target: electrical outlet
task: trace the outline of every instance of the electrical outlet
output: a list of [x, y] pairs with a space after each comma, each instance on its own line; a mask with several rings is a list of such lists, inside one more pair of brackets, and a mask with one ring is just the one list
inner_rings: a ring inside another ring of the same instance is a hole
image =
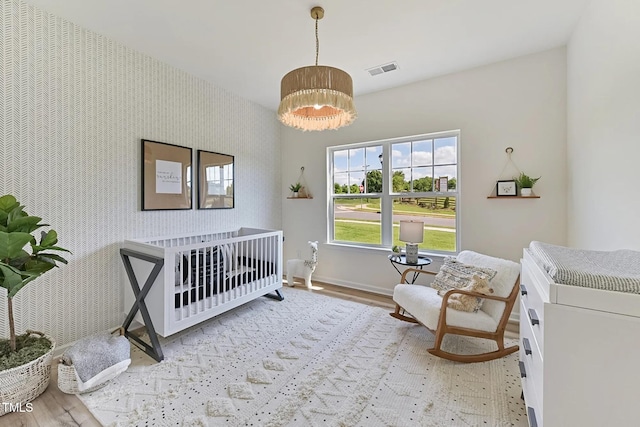
[[297, 250], [297, 258], [300, 259], [301, 257], [301, 250]]

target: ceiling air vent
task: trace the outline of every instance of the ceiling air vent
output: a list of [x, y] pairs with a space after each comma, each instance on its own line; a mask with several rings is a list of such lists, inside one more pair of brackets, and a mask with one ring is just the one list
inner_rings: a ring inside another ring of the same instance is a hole
[[374, 76], [392, 71], [398, 69], [398, 65], [396, 62], [393, 62], [389, 63], [374, 67], [366, 70], [371, 76]]

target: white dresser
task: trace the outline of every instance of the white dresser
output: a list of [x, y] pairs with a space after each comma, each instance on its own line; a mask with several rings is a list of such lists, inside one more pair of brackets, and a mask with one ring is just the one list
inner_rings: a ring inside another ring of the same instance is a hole
[[526, 248], [521, 263], [520, 334], [520, 366], [523, 390], [530, 426], [559, 427], [586, 426], [640, 426], [640, 295], [556, 284]]

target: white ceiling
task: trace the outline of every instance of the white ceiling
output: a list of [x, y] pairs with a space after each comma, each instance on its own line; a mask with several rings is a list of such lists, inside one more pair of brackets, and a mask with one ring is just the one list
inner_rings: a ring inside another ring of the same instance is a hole
[[[26, 0], [26, 2], [165, 62], [273, 110], [277, 109], [280, 96], [280, 79], [290, 70], [315, 63], [314, 21], [310, 16], [310, 8], [320, 4], [325, 10], [325, 18], [319, 21], [320, 54], [319, 64], [340, 68], [352, 75], [356, 96], [531, 53], [565, 45], [588, 0], [234, 0]], [[398, 62], [399, 70], [371, 77], [366, 69], [393, 61]]]

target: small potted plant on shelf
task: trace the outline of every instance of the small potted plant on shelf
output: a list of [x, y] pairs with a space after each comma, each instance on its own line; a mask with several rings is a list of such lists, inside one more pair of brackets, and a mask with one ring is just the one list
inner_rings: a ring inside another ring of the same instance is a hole
[[532, 188], [534, 185], [541, 177], [536, 178], [532, 178], [525, 174], [521, 172], [519, 176], [513, 178], [516, 182], [517, 186], [520, 190], [520, 195], [524, 197], [528, 197], [532, 195]]
[[[57, 233], [53, 230], [41, 231], [39, 242], [32, 233], [47, 224], [40, 223], [42, 218], [28, 215], [13, 195], [0, 196], [0, 287], [5, 288], [7, 292], [9, 331], [9, 339], [0, 339], [0, 402], [7, 402], [16, 405], [26, 404], [34, 399], [46, 389], [50, 378], [50, 363], [55, 344], [53, 340], [42, 333], [27, 330], [24, 335], [16, 335], [13, 311], [13, 299], [23, 287], [46, 272], [57, 266], [58, 262], [66, 264], [66, 260], [54, 252], [69, 251], [57, 245]], [[0, 409], [0, 415], [4, 415], [8, 410], [4, 404]]]
[[298, 197], [299, 192], [302, 187], [302, 186], [299, 181], [294, 184], [290, 185], [290, 189], [293, 193], [293, 197]]

